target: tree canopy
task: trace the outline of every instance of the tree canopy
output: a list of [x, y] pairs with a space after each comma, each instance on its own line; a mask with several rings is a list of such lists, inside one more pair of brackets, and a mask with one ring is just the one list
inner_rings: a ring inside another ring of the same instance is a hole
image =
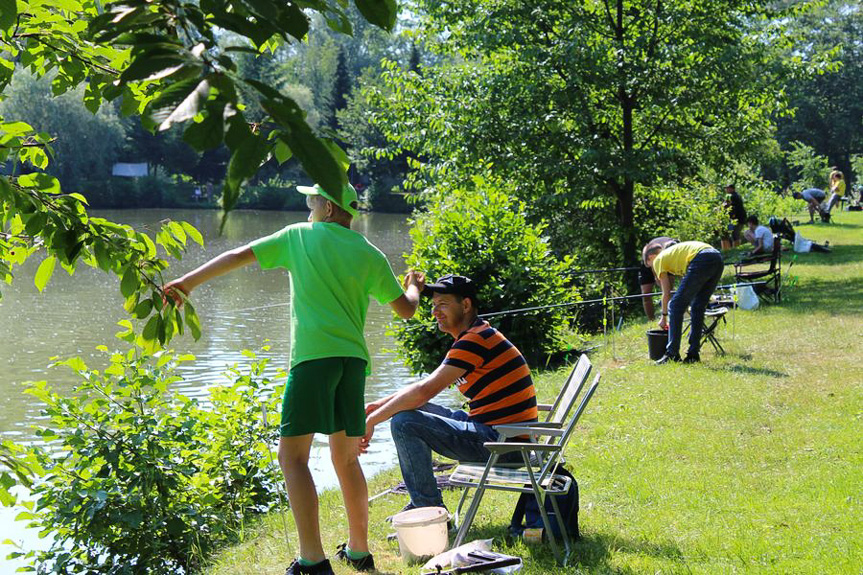
[[[302, 41], [309, 33], [310, 19], [315, 13], [340, 34], [352, 33], [345, 2], [333, 0], [303, 0], [287, 3], [271, 0], [240, 1], [124, 0], [103, 4], [94, 0], [70, 0], [48, 3], [32, 0], [8, 0], [0, 3], [0, 94], [20, 75], [27, 72], [38, 79], [49, 78], [54, 96], [83, 89], [83, 102], [95, 114], [104, 103], [118, 101], [122, 115], [139, 115], [143, 126], [150, 131], [165, 131], [178, 125], [186, 142], [200, 152], [225, 144], [230, 152], [221, 202], [226, 214], [236, 205], [242, 186], [270, 156], [281, 162], [295, 156], [310, 177], [327, 189], [340, 190], [346, 181], [347, 156], [336, 144], [315, 134], [294, 98], [242, 72], [237, 63], [239, 56], [273, 51], [280, 45]], [[9, 283], [14, 267], [43, 247], [49, 253], [37, 271], [36, 283], [42, 290], [58, 263], [71, 273], [81, 262], [119, 275], [127, 310], [146, 322], [142, 336], [147, 341], [164, 343], [185, 327], [180, 311], [162, 303], [160, 274], [168, 264], [157, 251], [157, 244], [170, 256], [180, 257], [189, 238], [201, 242], [200, 234], [187, 224], [167, 222], [154, 238], [87, 214], [85, 194], [63, 192], [59, 180], [44, 173], [53, 151], [51, 136], [9, 116], [0, 122], [0, 162], [13, 161], [14, 172], [0, 176], [0, 277]], [[355, 0], [354, 4], [366, 20], [388, 31], [396, 24], [395, 0]], [[241, 88], [257, 93], [264, 116], [247, 119], [240, 97]], [[193, 307], [186, 307], [185, 325], [195, 333], [199, 330]], [[226, 30], [241, 40], [227, 47], [218, 42]]]

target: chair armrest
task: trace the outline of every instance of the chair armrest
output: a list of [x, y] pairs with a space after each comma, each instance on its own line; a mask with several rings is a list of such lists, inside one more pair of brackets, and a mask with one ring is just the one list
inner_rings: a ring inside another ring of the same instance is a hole
[[537, 407], [538, 411], [551, 411], [551, 410], [553, 406], [552, 404], [537, 404]]
[[494, 426], [493, 429], [505, 437], [515, 437], [525, 435], [537, 435], [559, 437], [563, 435], [563, 431], [559, 424], [551, 424], [548, 426], [539, 426], [534, 423], [529, 424], [503, 424]]
[[551, 452], [560, 451], [560, 445], [555, 445], [541, 444], [521, 442], [487, 442], [483, 444], [487, 449], [493, 453], [502, 454], [525, 449], [535, 452]]

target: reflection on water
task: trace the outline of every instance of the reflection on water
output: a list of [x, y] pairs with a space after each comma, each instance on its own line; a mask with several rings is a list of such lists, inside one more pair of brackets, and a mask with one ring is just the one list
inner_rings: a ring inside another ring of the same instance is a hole
[[[83, 266], [71, 278], [58, 269], [44, 293], [39, 294], [31, 280], [40, 261], [35, 258], [16, 271], [16, 280], [12, 286], [3, 286], [0, 315], [0, 437], [26, 442], [34, 439], [29, 427], [38, 416], [39, 404], [23, 392], [28, 381], [47, 379], [58, 392], [69, 391], [77, 382], [68, 368], [47, 369], [52, 357], [79, 356], [92, 367], [101, 367], [103, 360], [97, 345], [121, 346], [114, 337], [119, 319], [126, 319], [116, 277]], [[208, 387], [226, 382], [221, 375], [227, 365], [249, 363], [241, 353], [243, 349], [258, 350], [266, 339], [271, 349], [259, 356], [271, 358], [268, 376], [287, 366], [290, 346], [289, 337], [288, 277], [284, 271], [263, 271], [251, 265], [198, 288], [192, 296], [202, 321], [203, 337], [196, 343], [189, 337], [176, 338], [171, 345], [179, 352], [194, 354], [198, 359], [180, 367], [184, 381], [177, 386], [186, 396], [205, 397]], [[306, 218], [305, 212], [236, 212], [231, 215], [222, 236], [218, 235], [219, 215], [213, 211], [145, 210], [137, 211], [102, 211], [93, 215], [155, 231], [160, 220], [170, 218], [189, 221], [201, 231], [206, 241], [203, 249], [193, 244], [185, 258], [171, 267], [167, 280], [183, 274], [218, 254]], [[388, 349], [395, 347], [385, 331], [392, 318], [388, 307], [371, 300], [365, 331], [374, 368], [367, 382], [366, 395], [369, 400], [390, 393], [409, 379], [409, 372]], [[408, 226], [403, 216], [380, 214], [361, 215], [354, 225], [387, 255], [396, 274], [404, 271], [403, 255], [409, 248]], [[387, 425], [378, 428], [368, 454], [362, 458], [367, 475], [397, 463]], [[319, 488], [336, 484], [323, 435], [316, 438], [311, 463]], [[6, 511], [0, 510], [0, 541], [19, 529]], [[0, 574], [8, 566], [0, 559]]]

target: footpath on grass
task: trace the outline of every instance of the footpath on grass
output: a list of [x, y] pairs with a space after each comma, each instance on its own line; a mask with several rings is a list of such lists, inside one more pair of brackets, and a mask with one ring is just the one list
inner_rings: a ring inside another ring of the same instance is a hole
[[[468, 539], [495, 537], [495, 549], [524, 558], [524, 573], [859, 573], [863, 560], [863, 303], [863, 213], [838, 213], [830, 225], [803, 225], [796, 228], [811, 240], [831, 242], [832, 254], [783, 254], [783, 269], [792, 262], [781, 304], [732, 313], [717, 333], [728, 353], [723, 358], [704, 348], [702, 364], [654, 366], [647, 358], [646, 322], [635, 318], [616, 337], [614, 351], [605, 345], [590, 356], [604, 378], [567, 451], [568, 466], [581, 484], [581, 534], [567, 569], [558, 569], [548, 548], [503, 541], [516, 496], [509, 494], [487, 493]], [[207, 572], [216, 575], [281, 573], [296, 551], [296, 535], [288, 513], [288, 542], [278, 513], [249, 528], [244, 541], [218, 555]], [[370, 544], [381, 573], [420, 573], [419, 567], [403, 564], [396, 544], [385, 540], [392, 527], [383, 520], [406, 504], [406, 496], [392, 495], [376, 500], [370, 507]], [[326, 549], [333, 550], [348, 537], [340, 493], [330, 490], [321, 496], [321, 530]], [[536, 374], [541, 401], [553, 399], [568, 368]], [[401, 480], [397, 468], [370, 480], [370, 493], [377, 493]], [[459, 493], [447, 492], [444, 497], [450, 510], [456, 507]], [[337, 573], [352, 573], [348, 567], [335, 566]]]

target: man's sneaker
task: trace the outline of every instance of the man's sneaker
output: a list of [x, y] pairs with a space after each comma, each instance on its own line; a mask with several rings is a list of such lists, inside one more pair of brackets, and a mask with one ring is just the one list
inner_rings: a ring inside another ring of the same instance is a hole
[[687, 364], [695, 363], [699, 363], [701, 361], [700, 359], [700, 355], [696, 353], [695, 354], [689, 353], [682, 361], [682, 363]]
[[297, 559], [287, 568], [285, 575], [335, 575], [329, 560], [326, 559], [318, 563], [310, 566], [302, 566]]
[[660, 359], [656, 361], [656, 365], [663, 365], [668, 363], [677, 362], [681, 361], [680, 355], [672, 355], [664, 354]]
[[345, 543], [339, 545], [336, 555], [337, 559], [349, 565], [359, 571], [375, 571], [375, 566], [373, 556], [370, 554], [358, 559], [353, 559], [347, 555], [347, 544]]

